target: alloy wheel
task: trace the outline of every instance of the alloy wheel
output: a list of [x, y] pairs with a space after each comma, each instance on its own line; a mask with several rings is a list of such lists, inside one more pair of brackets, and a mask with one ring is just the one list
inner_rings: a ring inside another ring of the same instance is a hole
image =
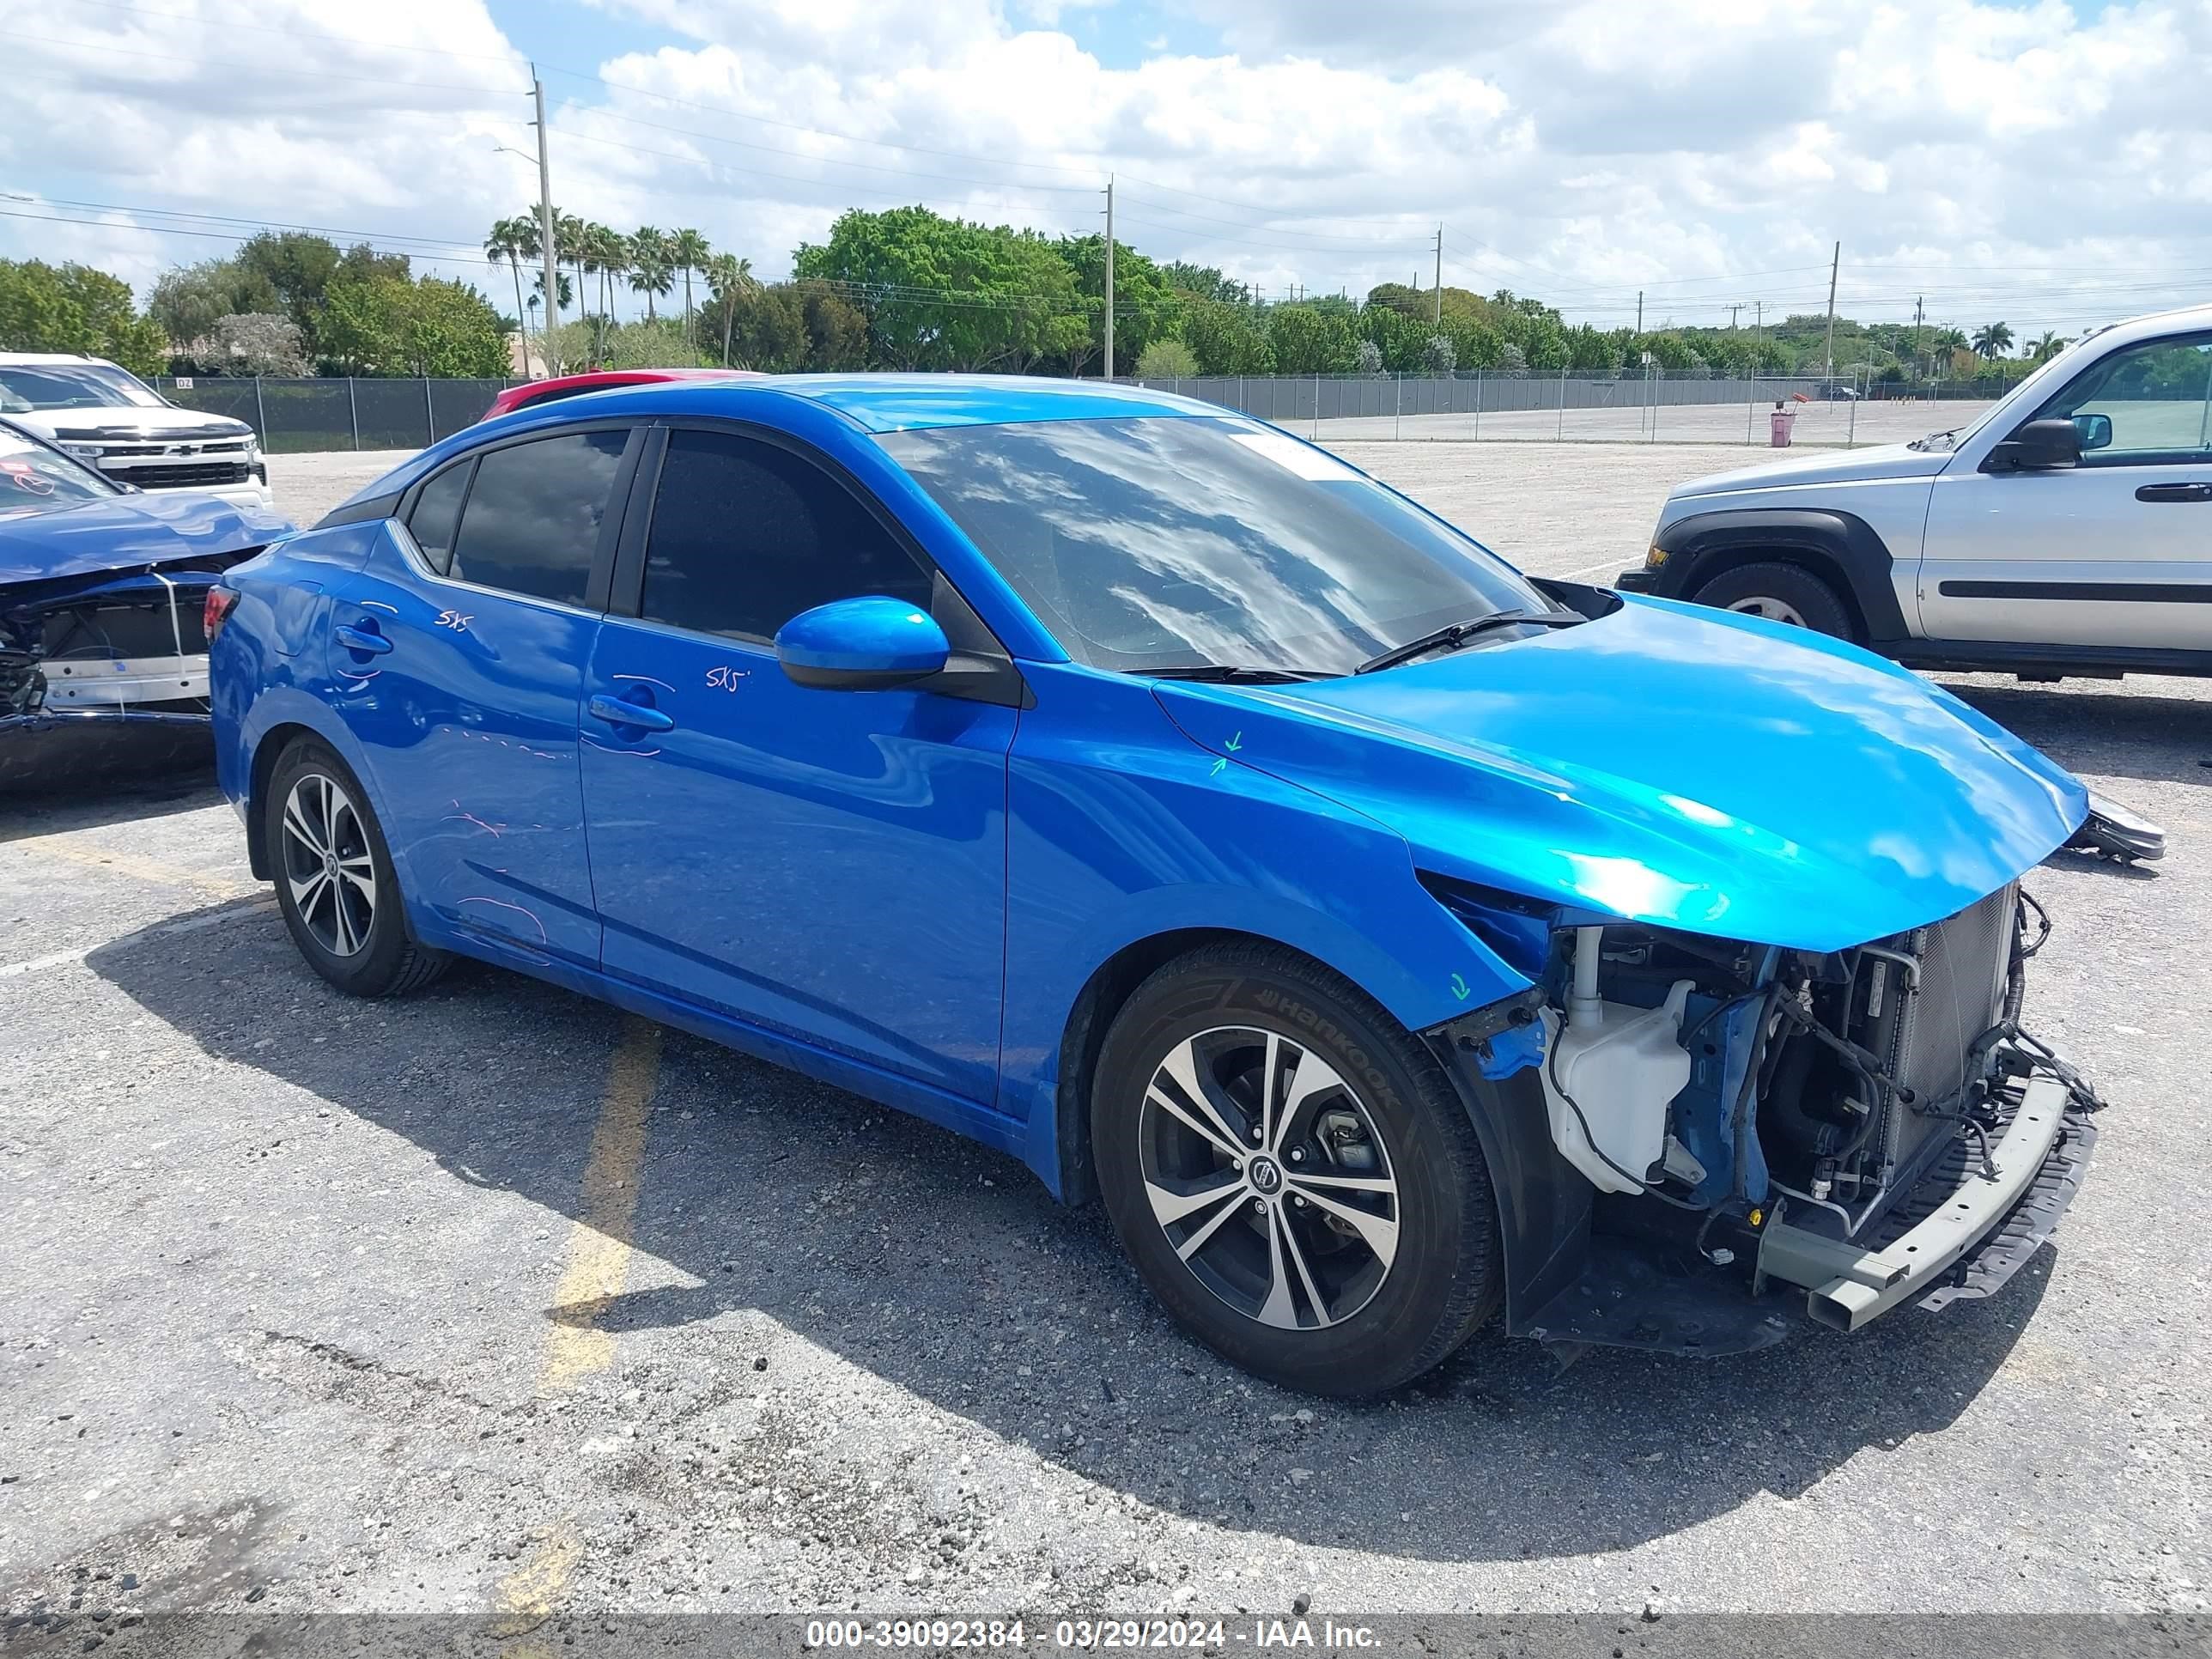
[[377, 884], [374, 860], [359, 811], [342, 786], [323, 772], [307, 772], [297, 778], [286, 799], [283, 818], [283, 870], [295, 912], [311, 936], [333, 957], [351, 957], [367, 947], [375, 914]]
[[1731, 603], [1726, 608], [1732, 611], [1756, 616], [1789, 626], [1802, 628], [1808, 626], [1803, 615], [1794, 606], [1780, 599], [1767, 596], [1750, 595]]
[[1176, 1042], [1154, 1070], [1139, 1119], [1140, 1170], [1152, 1215], [1182, 1263], [1219, 1300], [1247, 1317], [1278, 1329], [1318, 1329], [1348, 1319], [1370, 1301], [1390, 1272], [1399, 1245], [1398, 1186], [1374, 1119], [1349, 1083], [1319, 1054], [1273, 1031], [1220, 1026]]

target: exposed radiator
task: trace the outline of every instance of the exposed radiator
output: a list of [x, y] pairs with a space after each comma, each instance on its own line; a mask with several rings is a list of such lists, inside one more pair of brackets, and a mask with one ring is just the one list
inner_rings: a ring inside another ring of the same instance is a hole
[[1958, 1126], [1915, 1109], [1949, 1100], [1969, 1079], [1972, 1045], [2003, 1016], [2019, 907], [2017, 884], [2011, 884], [1948, 919], [1887, 939], [1863, 953], [1856, 995], [1860, 1018], [1856, 1040], [1882, 1060], [1884, 1071], [1903, 1086], [1877, 1103], [1878, 1120], [1869, 1167], [1874, 1190], [1887, 1188], [1893, 1200], [1917, 1177]]

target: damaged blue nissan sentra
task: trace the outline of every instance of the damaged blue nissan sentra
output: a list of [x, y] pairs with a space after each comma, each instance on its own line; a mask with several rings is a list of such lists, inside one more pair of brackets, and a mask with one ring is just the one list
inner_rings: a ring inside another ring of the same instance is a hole
[[1458, 531], [1313, 446], [1213, 406], [1132, 389], [1035, 380], [882, 375], [634, 388], [494, 420], [434, 446], [299, 536], [225, 574], [209, 607], [219, 774], [300, 952], [341, 990], [376, 996], [424, 985], [453, 952], [518, 969], [916, 1113], [1018, 1156], [1061, 1199], [1101, 1198], [1139, 1273], [1188, 1333], [1239, 1364], [1299, 1389], [1357, 1395], [1420, 1376], [1498, 1311], [1512, 1334], [1715, 1356], [1765, 1345], [1800, 1317], [1852, 1329], [1896, 1306], [1987, 1295], [2032, 1255], [2073, 1194], [2090, 1150], [2094, 1096], [2021, 1024], [2024, 974], [2049, 927], [2021, 879], [2085, 825], [2081, 785], [1946, 691], [1863, 651], [1757, 618], [1524, 576]]

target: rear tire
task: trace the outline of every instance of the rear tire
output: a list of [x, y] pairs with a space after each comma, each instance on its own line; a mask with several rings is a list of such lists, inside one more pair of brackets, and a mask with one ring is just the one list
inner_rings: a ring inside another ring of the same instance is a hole
[[262, 809], [280, 909], [294, 942], [311, 967], [337, 988], [350, 995], [374, 998], [407, 994], [429, 984], [450, 964], [447, 954], [416, 945], [408, 934], [401, 896], [386, 844], [361, 784], [341, 758], [319, 741], [303, 738], [292, 743], [278, 758]]
[[1757, 616], [1858, 643], [1858, 631], [1848, 606], [1828, 582], [1798, 564], [1774, 562], [1762, 562], [1736, 567], [1708, 581], [1690, 596], [1695, 603]]
[[1093, 1079], [1091, 1135], [1100, 1190], [1118, 1235], [1141, 1276], [1183, 1330], [1234, 1364], [1285, 1387], [1353, 1397], [1394, 1389], [1433, 1368], [1464, 1342], [1497, 1303], [1500, 1281], [1495, 1208], [1486, 1168], [1465, 1110], [1431, 1054], [1375, 1002], [1340, 977], [1282, 948], [1255, 944], [1206, 948], [1165, 965], [1139, 986], [1111, 1025]]

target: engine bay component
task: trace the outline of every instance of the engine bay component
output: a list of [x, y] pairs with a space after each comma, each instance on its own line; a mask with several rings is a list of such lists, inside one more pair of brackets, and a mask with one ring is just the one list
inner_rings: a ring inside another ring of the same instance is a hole
[[1660, 1006], [1649, 1009], [1604, 1001], [1597, 990], [1604, 929], [1589, 926], [1576, 930], [1573, 985], [1564, 1024], [1556, 1007], [1544, 1010], [1548, 1054], [1542, 1073], [1553, 1140], [1563, 1156], [1603, 1192], [1635, 1193], [1648, 1190], [1653, 1166], [1662, 1164], [1702, 1180], [1704, 1166], [1685, 1148], [1671, 1158], [1668, 1134], [1668, 1105], [1690, 1079], [1692, 1060], [1679, 1042], [1685, 1005], [1694, 983], [1687, 979], [1674, 981]]

